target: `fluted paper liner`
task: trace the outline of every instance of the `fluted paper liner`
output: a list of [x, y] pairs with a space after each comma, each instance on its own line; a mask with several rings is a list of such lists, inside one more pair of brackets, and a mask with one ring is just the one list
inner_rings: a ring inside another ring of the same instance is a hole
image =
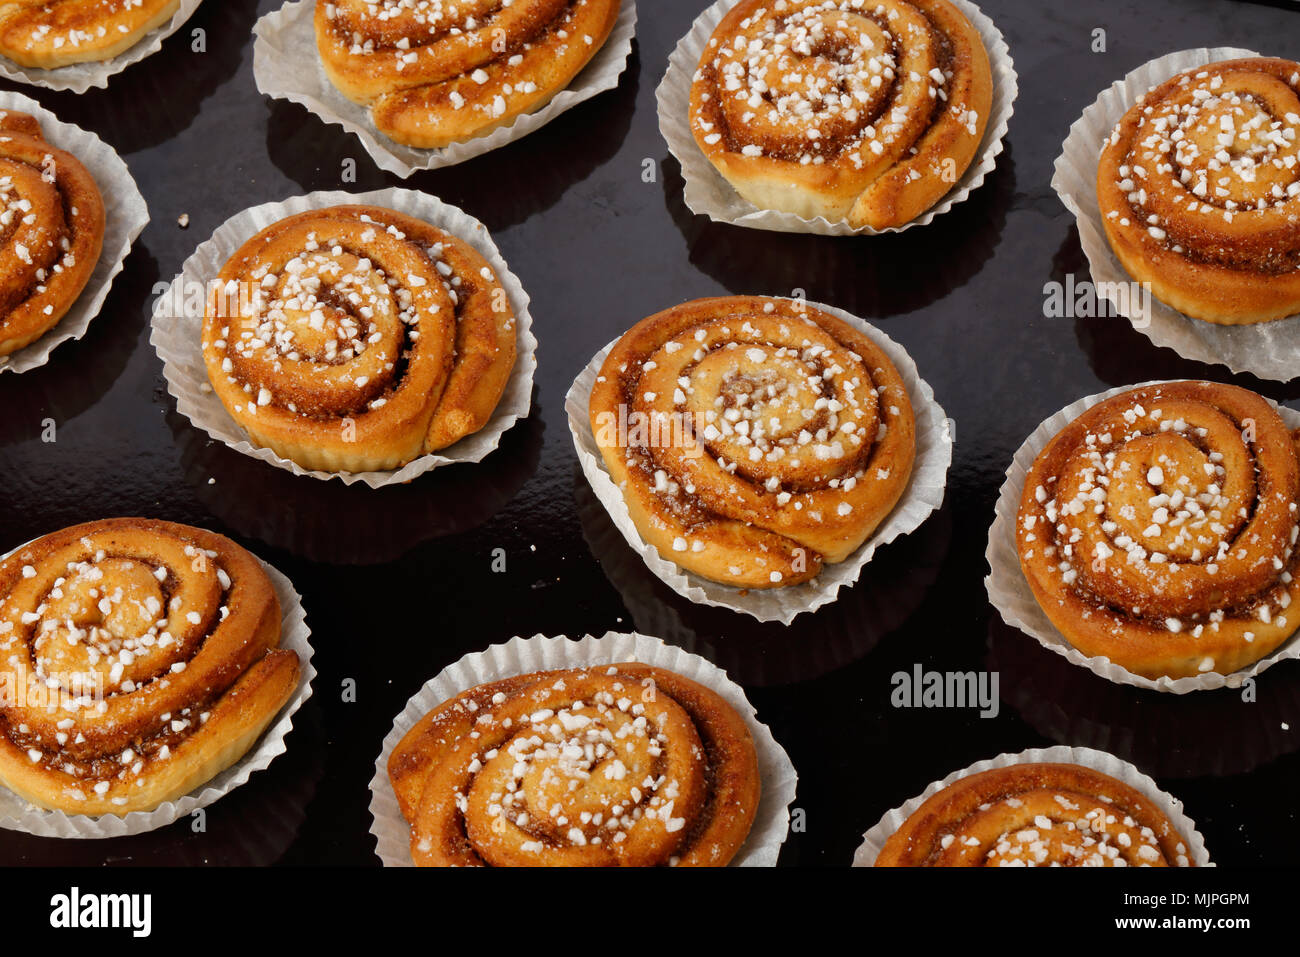
[[[266, 562], [258, 559], [271, 582], [281, 606], [282, 615], [280, 648], [294, 651], [299, 656], [301, 672], [297, 689], [250, 750], [237, 762], [192, 792], [175, 801], [165, 802], [151, 811], [137, 811], [122, 815], [86, 816], [38, 808], [0, 785], [0, 828], [19, 831], [42, 837], [101, 839], [141, 834], [161, 828], [212, 804], [249, 780], [253, 773], [267, 768], [275, 758], [286, 751], [285, 739], [292, 727], [294, 715], [312, 694], [312, 685], [316, 672], [312, 665], [313, 649], [301, 599], [288, 578]], [[29, 542], [3, 556], [25, 548]]]
[[1058, 746], [1045, 749], [1029, 749], [1016, 754], [1004, 753], [992, 759], [980, 761], [931, 784], [921, 794], [889, 812], [867, 832], [853, 859], [853, 867], [873, 867], [885, 843], [922, 804], [936, 793], [959, 780], [980, 772], [1031, 763], [1059, 763], [1080, 765], [1113, 777], [1142, 793], [1164, 813], [1187, 842], [1187, 857], [1198, 867], [1213, 867], [1202, 836], [1184, 810], [1182, 802], [1158, 787], [1154, 780], [1129, 763], [1109, 753], [1089, 748]]
[[741, 688], [723, 670], [705, 659], [647, 635], [611, 632], [599, 638], [588, 635], [576, 640], [538, 635], [528, 638], [520, 637], [465, 656], [443, 670], [410, 699], [384, 741], [371, 784], [371, 832], [377, 842], [377, 853], [385, 866], [414, 866], [410, 853], [410, 827], [402, 815], [388, 773], [389, 758], [402, 737], [429, 711], [472, 687], [517, 675], [635, 661], [674, 672], [707, 687], [724, 698], [746, 722], [753, 738], [761, 776], [761, 797], [750, 834], [730, 864], [734, 866], [774, 866], [789, 829], [788, 807], [796, 795], [797, 773], [789, 758], [768, 727], [757, 719], [756, 711]]
[[911, 357], [901, 345], [871, 325], [843, 310], [817, 303], [807, 305], [841, 319], [865, 334], [885, 352], [900, 374], [913, 407], [916, 423], [916, 456], [908, 486], [896, 506], [861, 547], [841, 563], [825, 565], [820, 575], [808, 583], [769, 589], [743, 589], [705, 579], [663, 558], [654, 546], [643, 540], [630, 516], [622, 493], [609, 475], [590, 425], [590, 398], [600, 368], [615, 342], [602, 349], [579, 375], [566, 396], [565, 407], [580, 465], [591, 487], [630, 546], [639, 553], [649, 569], [675, 592], [691, 601], [748, 614], [761, 621], [779, 621], [787, 626], [799, 615], [835, 601], [840, 588], [854, 584], [879, 547], [915, 530], [942, 504], [953, 444], [951, 425], [928, 383], [921, 378]]
[[693, 79], [708, 42], [727, 13], [740, 0], [719, 0], [702, 12], [671, 54], [667, 71], [656, 92], [660, 131], [682, 170], [685, 203], [692, 212], [722, 223], [771, 231], [838, 236], [869, 235], [897, 232], [926, 224], [968, 198], [994, 168], [1001, 153], [1018, 90], [1018, 79], [1008, 45], [994, 22], [970, 0], [950, 0], [978, 31], [988, 56], [993, 80], [992, 107], [980, 149], [963, 175], [935, 205], [906, 224], [879, 230], [866, 226], [853, 229], [845, 219], [834, 223], [821, 216], [809, 220], [792, 213], [759, 209], [739, 195], [698, 147], [690, 128], [690, 98]]
[[1180, 51], [1149, 61], [1103, 91], [1072, 126], [1057, 159], [1052, 184], [1064, 205], [1075, 215], [1081, 245], [1099, 296], [1110, 302], [1116, 314], [1127, 319], [1135, 329], [1157, 345], [1170, 348], [1184, 358], [1227, 367], [1236, 373], [1249, 372], [1261, 377], [1286, 382], [1300, 375], [1300, 315], [1253, 325], [1225, 326], [1191, 318], [1152, 297], [1147, 317], [1130, 307], [1129, 297], [1110, 294], [1118, 286], [1135, 282], [1114, 254], [1106, 236], [1097, 198], [1096, 183], [1099, 159], [1105, 141], [1138, 97], [1183, 70], [1224, 60], [1260, 56], [1252, 50], [1229, 47]]
[[351, 101], [332, 85], [321, 63], [313, 22], [315, 0], [295, 0], [259, 19], [255, 27], [254, 73], [258, 91], [269, 96], [298, 103], [325, 121], [356, 135], [371, 158], [382, 169], [405, 178], [418, 171], [452, 166], [504, 146], [542, 127], [563, 112], [603, 92], [616, 88], [627, 65], [635, 33], [637, 16], [635, 0], [622, 0], [618, 18], [604, 45], [568, 87], [537, 111], [519, 116], [515, 121], [486, 135], [439, 149], [419, 149], [395, 142], [377, 130], [370, 116], [369, 108]]
[[160, 50], [164, 41], [178, 30], [198, 8], [201, 0], [181, 0], [180, 6], [169, 21], [143, 36], [137, 44], [110, 60], [86, 62], [50, 69], [25, 67], [0, 55], [0, 76], [9, 80], [60, 91], [68, 91], [79, 94], [91, 88], [106, 88], [111, 77]]
[[[1131, 672], [1103, 656], [1088, 657], [1072, 646], [1051, 622], [1038, 603], [1021, 568], [1015, 538], [1015, 524], [1027, 475], [1038, 455], [1058, 433], [1092, 407], [1105, 399], [1146, 386], [1186, 380], [1160, 380], [1136, 385], [1126, 385], [1076, 401], [1041, 423], [1016, 452], [1000, 491], [986, 553], [990, 574], [984, 579], [990, 600], [1007, 624], [1038, 640], [1043, 646], [1102, 677], [1119, 684], [1179, 694], [1227, 687], [1236, 688], [1281, 660], [1300, 658], [1300, 632], [1270, 655], [1241, 670], [1226, 675], [1212, 671], [1195, 677], [1149, 679]], [[1300, 412], [1273, 404], [1290, 430], [1300, 428]]]
[[[518, 278], [510, 270], [484, 225], [463, 211], [425, 193], [396, 188], [357, 194], [327, 190], [251, 208], [230, 218], [188, 258], [166, 293], [155, 303], [150, 340], [163, 362], [168, 391], [177, 401], [177, 409], [197, 427], [234, 450], [294, 473], [323, 480], [338, 479], [349, 485], [360, 481], [373, 488], [403, 483], [443, 465], [480, 461], [497, 448], [504, 433], [530, 412], [537, 343], [532, 333], [528, 296]], [[175, 315], [175, 305], [186, 301], [183, 292], [197, 282], [206, 290], [229, 258], [259, 231], [289, 216], [334, 205], [372, 205], [411, 215], [467, 242], [488, 261], [505, 290], [516, 316], [517, 358], [506, 388], [490, 420], [482, 429], [439, 452], [421, 456], [397, 470], [348, 473], [306, 469], [266, 448], [255, 446], [212, 391], [202, 351], [202, 316]]]
[[63, 342], [83, 337], [107, 298], [115, 277], [122, 269], [133, 243], [149, 222], [148, 208], [126, 164], [115, 150], [96, 135], [73, 124], [63, 122], [32, 98], [17, 92], [0, 90], [0, 111], [25, 112], [39, 119], [44, 136], [50, 144], [75, 156], [92, 175], [102, 196], [106, 215], [102, 251], [97, 265], [81, 294], [60, 322], [34, 342], [6, 357], [0, 357], [0, 374], [7, 372], [23, 373], [47, 363], [53, 350]]

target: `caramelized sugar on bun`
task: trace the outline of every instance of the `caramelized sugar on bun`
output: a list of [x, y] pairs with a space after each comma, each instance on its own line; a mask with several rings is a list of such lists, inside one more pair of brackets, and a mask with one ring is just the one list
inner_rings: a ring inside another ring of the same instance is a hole
[[233, 418], [256, 443], [305, 468], [347, 472], [395, 469], [427, 453], [436, 452], [483, 428], [493, 416], [515, 366], [517, 323], [507, 294], [488, 262], [469, 243], [410, 216], [373, 206], [341, 206], [306, 212], [275, 223], [248, 241], [223, 267], [211, 295], [203, 330], [204, 359], [214, 391]]
[[864, 543], [893, 509], [907, 487], [916, 453], [915, 420], [905, 385], [890, 359], [869, 337], [841, 319], [800, 302], [756, 297], [728, 297], [689, 302], [641, 321], [615, 344], [602, 366], [590, 399], [591, 425], [610, 476], [619, 487], [638, 531], [665, 559], [707, 579], [744, 588], [769, 588], [809, 582], [826, 564], [844, 561]]
[[411, 854], [418, 866], [724, 866], [737, 854], [753, 825], [761, 789], [756, 751], [744, 719], [717, 693], [673, 672], [633, 662], [584, 669], [527, 674], [472, 688], [431, 711], [407, 733], [390, 757], [389, 773], [403, 814], [411, 824]]
[[93, 522], [56, 532], [22, 548], [0, 563], [0, 761], [0, 783], [34, 805], [74, 814], [97, 815], [148, 811], [191, 792], [243, 757], [298, 687], [301, 663], [294, 652], [279, 648], [282, 611], [270, 581], [257, 559], [233, 542], [211, 532], [165, 522], [131, 518]]
[[0, 358], [33, 343], [62, 320], [89, 282], [102, 251], [106, 215], [103, 200], [93, 177], [76, 157], [45, 142], [38, 119], [25, 113], [0, 111]]
[[395, 142], [430, 150], [481, 137], [545, 106], [574, 79], [604, 45], [619, 14], [620, 0], [456, 0], [318, 0], [315, 17], [317, 44], [330, 81], [349, 99], [368, 107], [377, 129]]
[[1270, 655], [1300, 627], [1297, 538], [1300, 533], [1300, 456], [1296, 438], [1267, 400], [1247, 390], [1223, 384], [1190, 381], [1141, 387], [1100, 402], [1061, 431], [1038, 456], [1027, 475], [1015, 531], [1021, 566], [1044, 613], [1072, 645], [1086, 655], [1103, 657], [1140, 676], [1182, 678], [1213, 672], [1227, 675]]
[[905, 821], [884, 846], [874, 866], [943, 867], [1105, 867], [1134, 866], [1145, 867], [1194, 866], [1185, 840], [1163, 811], [1136, 789], [1105, 774], [1077, 764], [1017, 764], [966, 776], [933, 795]]
[[1098, 169], [1098, 201], [1108, 240], [1118, 259], [1133, 278], [1149, 285], [1157, 298], [1189, 316], [1224, 325], [1265, 322], [1300, 313], [1300, 63], [1274, 58], [1252, 58], [1215, 63], [1185, 71], [1144, 94], [1124, 116], [1103, 148]]
[[902, 226], [924, 213], [952, 189], [978, 153], [991, 110], [993, 84], [989, 61], [978, 32], [949, 0], [741, 0], [722, 20], [704, 52], [691, 87], [691, 129], [702, 152], [740, 195], [758, 207], [878, 229]]
[[170, 21], [180, 6], [180, 0], [0, 0], [0, 55], [26, 67], [51, 69], [78, 63], [109, 60], [135, 46], [146, 34]]

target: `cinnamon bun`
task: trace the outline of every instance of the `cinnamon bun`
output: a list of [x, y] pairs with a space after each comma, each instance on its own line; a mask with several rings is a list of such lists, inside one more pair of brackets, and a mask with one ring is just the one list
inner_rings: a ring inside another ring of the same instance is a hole
[[744, 588], [769, 588], [809, 582], [826, 563], [843, 562], [872, 534], [905, 492], [915, 458], [915, 420], [906, 388], [894, 364], [870, 338], [843, 320], [801, 302], [757, 297], [729, 297], [688, 302], [641, 321], [617, 342], [604, 360], [590, 399], [590, 422], [603, 458], [641, 536], [666, 560], [707, 579]]
[[146, 811], [193, 791], [241, 759], [299, 685], [299, 661], [295, 652], [279, 649], [281, 618], [279, 602], [264, 570], [252, 555], [224, 537], [200, 529], [147, 519], [114, 519], [75, 526], [37, 540], [0, 561], [0, 717], [0, 783], [34, 805], [75, 814], [98, 815]]
[[33, 343], [62, 320], [88, 284], [101, 254], [105, 228], [105, 206], [93, 177], [75, 156], [52, 146], [44, 139], [39, 121], [27, 113], [0, 110], [0, 358]]
[[934, 206], [958, 181], [976, 156], [991, 112], [993, 83], [988, 57], [978, 32], [950, 0], [740, 0], [719, 24], [700, 61], [691, 89], [691, 130], [701, 151], [742, 197], [758, 207], [879, 230], [904, 225]]
[[27, 68], [51, 69], [78, 63], [109, 60], [135, 46], [146, 34], [168, 22], [180, 8], [180, 0], [0, 0], [0, 54]]
[[1036, 458], [1027, 475], [1016, 523], [1016, 543], [1021, 566], [1039, 605], [1068, 642], [1088, 657], [1101, 656], [1144, 678], [1192, 677], [1209, 672], [1229, 674], [1270, 655], [1300, 627], [1297, 538], [1300, 533], [1300, 434], [1291, 432], [1267, 400], [1245, 389], [1206, 381], [1146, 385], [1100, 402], [1063, 429]]
[[874, 866], [945, 867], [1066, 866], [1070, 867], [1193, 866], [1187, 842], [1163, 810], [1136, 789], [1108, 775], [1080, 765], [1039, 763], [1013, 765], [968, 775], [939, 791], [918, 808], [886, 842]]
[[317, 0], [315, 22], [317, 42], [327, 77], [346, 97], [367, 107], [378, 130], [396, 142], [417, 148], [434, 149], [480, 137], [546, 105], [572, 82], [608, 39], [619, 13], [620, 0], [460, 0], [455, 4], [434, 0]]
[[725, 866], [742, 846], [752, 826], [761, 791], [756, 751], [745, 721], [717, 693], [671, 671], [635, 663], [521, 675], [473, 688], [432, 710], [405, 735], [389, 759], [389, 773], [403, 814], [411, 824], [411, 855], [419, 866]]
[[204, 358], [212, 386], [228, 412], [256, 443], [306, 468], [345, 472], [389, 470], [451, 445], [487, 424], [502, 396], [516, 360], [516, 320], [507, 294], [488, 262], [469, 243], [410, 216], [371, 206], [340, 206], [303, 213], [277, 222], [249, 240], [224, 266], [213, 289], [203, 327]]
[[1102, 150], [1097, 175], [1098, 202], [1107, 238], [1119, 261], [1134, 279], [1149, 284], [1156, 297], [1188, 316], [1227, 325], [1265, 322], [1300, 313], [1300, 63], [1273, 58], [1222, 61], [1186, 71], [1153, 88], [1126, 112]]

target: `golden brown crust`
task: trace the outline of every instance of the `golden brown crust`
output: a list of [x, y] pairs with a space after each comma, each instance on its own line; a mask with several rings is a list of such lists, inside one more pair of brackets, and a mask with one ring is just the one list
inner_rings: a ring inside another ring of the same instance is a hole
[[1221, 324], [1259, 323], [1300, 313], [1300, 64], [1272, 57], [1218, 62], [1181, 73], [1149, 91], [1126, 113], [1103, 148], [1098, 168], [1098, 203], [1108, 239], [1118, 259], [1135, 280], [1149, 284], [1155, 296], [1186, 315]]
[[133, 47], [148, 33], [168, 22], [180, 7], [180, 0], [0, 0], [0, 55], [26, 67], [50, 69], [77, 63], [108, 60]]
[[592, 668], [521, 675], [471, 689], [435, 709], [408, 732], [390, 757], [389, 772], [404, 815], [412, 823], [411, 854], [419, 866], [725, 866], [740, 848], [751, 829], [761, 790], [756, 752], [745, 720], [715, 692], [672, 672], [634, 662]]
[[1140, 676], [1177, 678], [1236, 671], [1272, 653], [1297, 630], [1300, 611], [1290, 606], [1300, 595], [1296, 574], [1300, 467], [1296, 440], [1268, 401], [1245, 389], [1208, 382], [1184, 382], [1141, 387], [1099, 403], [1062, 430], [1037, 457], [1027, 476], [1016, 525], [1017, 548], [1023, 570], [1041, 608], [1070, 643], [1088, 656], [1102, 656]]
[[0, 111], [0, 358], [29, 345], [59, 323], [77, 300], [95, 269], [101, 252], [105, 227], [105, 206], [93, 177], [76, 157], [45, 142], [38, 119], [25, 113]]
[[393, 469], [448, 446], [485, 426], [499, 403], [516, 361], [516, 320], [506, 292], [486, 260], [466, 242], [412, 217], [373, 206], [341, 206], [306, 212], [275, 223], [248, 241], [224, 266], [211, 293], [202, 337], [208, 377], [224, 406], [255, 442], [307, 468], [350, 472]]
[[1186, 841], [1163, 811], [1137, 790], [1112, 777], [1078, 764], [1022, 764], [976, 773], [960, 779], [926, 800], [886, 842], [874, 866], [939, 867], [1009, 866], [1193, 866]]
[[641, 321], [617, 342], [602, 365], [590, 399], [590, 421], [609, 473], [622, 492], [634, 524], [664, 559], [711, 580], [740, 587], [763, 588], [796, 584], [815, 578], [824, 564], [846, 560], [878, 527], [905, 491], [915, 458], [915, 421], [906, 387], [889, 358], [868, 337], [840, 319], [800, 302], [759, 297], [727, 297], [688, 302]]
[[420, 0], [400, 6], [388, 0], [376, 5], [363, 0], [318, 0], [315, 17], [317, 43], [327, 75], [344, 96], [369, 107], [378, 130], [397, 142], [428, 150], [477, 138], [541, 108], [570, 84], [607, 40], [619, 13], [620, 0], [518, 0], [506, 5], [494, 0], [464, 0], [452, 5]]
[[880, 229], [904, 225], [923, 213], [947, 194], [973, 161], [984, 135], [992, 103], [992, 73], [980, 35], [949, 0], [792, 0], [779, 7], [766, 0], [741, 0], [721, 21], [701, 59], [691, 90], [691, 129], [702, 152], [742, 196], [760, 208]]
[[37, 806], [90, 815], [145, 811], [190, 792], [241, 758], [297, 688], [300, 664], [295, 652], [279, 650], [281, 610], [269, 578], [254, 556], [221, 535], [172, 523], [130, 517], [89, 523], [44, 536], [0, 563], [0, 783]]

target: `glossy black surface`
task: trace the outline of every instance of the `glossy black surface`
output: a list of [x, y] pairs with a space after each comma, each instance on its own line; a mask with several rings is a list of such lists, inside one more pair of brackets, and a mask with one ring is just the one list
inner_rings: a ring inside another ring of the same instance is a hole
[[[403, 182], [378, 171], [354, 139], [295, 105], [263, 99], [253, 86], [252, 23], [281, 0], [209, 0], [160, 53], [113, 80], [107, 92], [35, 95], [63, 118], [97, 131], [129, 161], [154, 215], [85, 341], [61, 346], [45, 369], [0, 377], [0, 550], [77, 521], [139, 513], [226, 531], [288, 574], [305, 597], [319, 672], [313, 697], [296, 719], [286, 756], [207, 812], [207, 833], [193, 834], [187, 821], [141, 837], [100, 842], [53, 841], [0, 831], [0, 863], [375, 864], [367, 807], [374, 759], [394, 716], [423, 681], [463, 654], [521, 634], [643, 629], [712, 658], [739, 678], [802, 774], [797, 802], [808, 825], [786, 843], [782, 863], [844, 865], [878, 816], [953, 770], [1004, 751], [1061, 743], [1101, 746], [1137, 763], [1183, 801], [1221, 865], [1282, 863], [1300, 854], [1300, 665], [1283, 663], [1260, 678], [1256, 704], [1228, 691], [1173, 697], [1108, 684], [1004, 626], [985, 598], [983, 557], [994, 499], [1012, 452], [1040, 421], [1077, 397], [1153, 377], [1231, 377], [1153, 346], [1122, 320], [1044, 319], [1043, 283], [1087, 272], [1072, 222], [1048, 183], [1066, 129], [1102, 88], [1151, 57], [1182, 48], [1231, 44], [1300, 59], [1300, 9], [1228, 0], [984, 0], [1011, 45], [1021, 85], [1006, 154], [975, 196], [928, 226], [897, 236], [845, 240], [771, 234], [713, 224], [684, 209], [680, 175], [657, 130], [653, 93], [670, 51], [706, 0], [642, 0], [638, 43], [623, 84], [513, 145], [457, 167], [407, 180], [482, 219], [529, 291], [540, 348], [535, 411], [483, 465], [444, 469], [403, 488], [380, 491], [296, 478], [212, 443], [175, 412], [147, 334], [153, 291], [216, 226], [244, 207], [316, 189], [340, 188], [344, 160], [356, 159], [359, 191]], [[691, 297], [729, 293], [790, 294], [796, 288], [869, 319], [907, 347], [958, 428], [946, 505], [918, 533], [884, 548], [840, 601], [785, 628], [686, 603], [659, 584], [617, 535], [579, 474], [563, 411], [563, 393], [593, 353], [641, 317]], [[918, 664], [941, 670], [997, 669], [1001, 676], [1001, 716], [984, 721], [970, 711], [900, 711], [890, 707], [891, 674]], [[1300, 386], [1234, 379], [1294, 406]], [[207, 53], [190, 52], [192, 28], [206, 30]], [[1090, 52], [1095, 27], [1107, 30], [1108, 53]], [[341, 702], [344, 679], [358, 682], [358, 703]], [[45, 418], [57, 421], [57, 442], [40, 441]], [[505, 549], [507, 572], [491, 571], [493, 549]], [[656, 160], [657, 182], [642, 181], [644, 159]]]

